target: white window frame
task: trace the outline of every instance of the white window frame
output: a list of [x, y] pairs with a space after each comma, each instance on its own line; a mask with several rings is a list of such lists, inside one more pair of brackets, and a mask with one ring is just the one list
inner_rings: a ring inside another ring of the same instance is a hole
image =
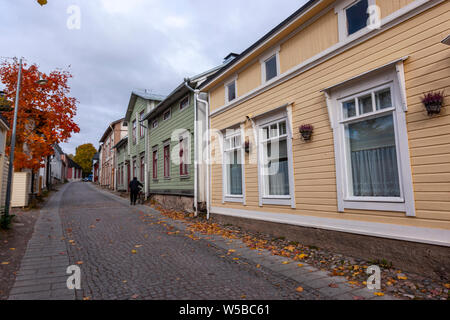
[[[262, 84], [269, 83], [278, 79], [281, 74], [281, 69], [279, 53], [280, 49], [280, 46], [278, 46], [273, 49], [262, 56], [261, 56], [260, 60], [261, 68], [261, 82]], [[266, 80], [266, 62], [274, 56], [276, 57], [277, 73], [277, 75], [273, 78], [269, 80]]]
[[[234, 78], [224, 83], [225, 90], [225, 103], [227, 104], [231, 102], [236, 100], [238, 98], [237, 81], [237, 76], [234, 77]], [[229, 100], [229, 87], [233, 82], [235, 86], [235, 99], [231, 100]]]
[[[229, 202], [233, 202], [244, 203], [245, 195], [245, 144], [244, 131], [240, 128], [236, 129], [228, 129], [225, 131], [225, 135], [223, 135], [223, 150], [222, 157], [223, 155], [222, 168], [222, 179], [223, 183], [222, 187], [223, 193], [223, 203]], [[241, 155], [242, 183], [242, 195], [234, 195], [228, 194], [228, 181], [226, 163], [225, 158], [227, 155], [227, 153], [235, 151], [236, 150], [240, 150]], [[227, 149], [225, 148], [227, 139], [231, 139], [238, 136], [240, 137], [240, 146], [235, 148]]]
[[[335, 6], [335, 12], [338, 16], [338, 21], [339, 41], [352, 40], [360, 37], [364, 33], [368, 31], [368, 26], [350, 35], [348, 35], [347, 21], [346, 10], [347, 9], [352, 6], [356, 3], [362, 0], [341, 0], [339, 3], [339, 0]], [[368, 7], [376, 5], [376, 0], [368, 0]]]
[[[291, 208], [296, 208], [295, 199], [295, 190], [293, 162], [292, 141], [293, 137], [292, 130], [292, 123], [291, 114], [288, 109], [276, 113], [269, 116], [262, 117], [256, 121], [257, 132], [258, 172], [259, 206], [270, 205], [291, 206]], [[265, 194], [266, 187], [265, 186], [265, 182], [264, 169], [262, 165], [264, 157], [262, 143], [267, 140], [262, 140], [263, 128], [282, 121], [286, 121], [286, 134], [288, 163], [289, 181], [289, 195], [284, 196], [268, 195]]]
[[[393, 65], [387, 69], [370, 72], [347, 83], [327, 91], [327, 102], [334, 138], [338, 208], [338, 212], [343, 212], [347, 209], [354, 209], [376, 211], [382, 211], [405, 212], [407, 216], [415, 216], [415, 208], [411, 169], [405, 113], [407, 109], [403, 96], [404, 86], [401, 82], [403, 77], [398, 74], [399, 64], [396, 69]], [[381, 90], [388, 87], [391, 89], [392, 108], [379, 110], [360, 116], [364, 118], [376, 117], [389, 114], [393, 115], [396, 144], [400, 189], [401, 197], [357, 197], [349, 196], [349, 181], [348, 168], [350, 164], [347, 160], [345, 134], [345, 124], [361, 118], [356, 116], [345, 120], [341, 101], [347, 101], [353, 97], [363, 95], [368, 92]]]
[[[164, 112], [163, 115], [163, 121], [167, 121], [171, 119], [171, 108], [170, 108]], [[165, 119], [165, 115], [168, 114], [169, 114], [167, 119]]]

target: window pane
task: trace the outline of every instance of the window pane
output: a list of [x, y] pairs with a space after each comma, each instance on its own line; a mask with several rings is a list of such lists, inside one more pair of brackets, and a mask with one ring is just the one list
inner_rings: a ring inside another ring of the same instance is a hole
[[236, 87], [235, 82], [232, 82], [232, 83], [228, 85], [228, 101], [231, 101], [235, 99], [236, 97], [236, 89], [235, 91]]
[[356, 108], [355, 101], [353, 100], [345, 102], [344, 101], [343, 106], [344, 118], [350, 118], [356, 116]]
[[285, 135], [287, 133], [286, 128], [286, 122], [282, 121], [284, 122], [280, 122], [279, 125], [279, 135], [282, 136], [280, 135]]
[[368, 0], [361, 0], [346, 10], [347, 24], [348, 32], [348, 36], [360, 30], [361, 29], [366, 27], [369, 16], [367, 12], [368, 8]]
[[392, 105], [391, 92], [389, 88], [388, 89], [380, 91], [375, 94], [376, 98], [376, 104], [377, 110], [380, 110], [392, 107]]
[[353, 186], [353, 196], [386, 197], [400, 197], [400, 192], [399, 179], [394, 127], [392, 113], [390, 115], [346, 125], [348, 144], [350, 149], [351, 167], [351, 179]]
[[263, 139], [267, 139], [266, 140], [270, 138], [269, 133], [269, 127], [265, 127], [261, 130], [263, 130]]
[[359, 109], [360, 115], [368, 113], [373, 112], [372, 97], [371, 95], [367, 95], [369, 96], [360, 97], [358, 100], [359, 105]]
[[273, 138], [278, 136], [278, 128], [277, 124], [272, 124], [270, 127], [270, 138]]
[[266, 74], [266, 81], [268, 81], [277, 76], [277, 64], [276, 55], [274, 56], [265, 62]]
[[287, 146], [287, 142], [285, 139], [280, 141], [272, 143], [268, 143], [264, 145], [265, 149], [264, 150], [265, 161], [264, 166], [265, 184], [266, 195], [289, 195], [289, 178], [288, 167]]
[[228, 153], [227, 170], [227, 193], [230, 195], [242, 195], [242, 164], [240, 163], [241, 151], [239, 150], [235, 150]]

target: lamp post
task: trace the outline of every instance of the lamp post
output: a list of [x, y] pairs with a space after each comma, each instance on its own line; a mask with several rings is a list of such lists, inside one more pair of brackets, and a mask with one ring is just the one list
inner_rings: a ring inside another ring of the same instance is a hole
[[[16, 134], [17, 118], [19, 105], [20, 91], [21, 87], [22, 73], [23, 60], [24, 59], [20, 58], [19, 63], [18, 78], [17, 83], [15, 103], [13, 123], [12, 133], [11, 140], [11, 147], [9, 160], [7, 184], [5, 205], [4, 218], [7, 219], [9, 214], [11, 199], [12, 178], [13, 172], [14, 155], [15, 149]], [[34, 83], [41, 85], [46, 84], [47, 80], [41, 78], [41, 75], [39, 80]]]

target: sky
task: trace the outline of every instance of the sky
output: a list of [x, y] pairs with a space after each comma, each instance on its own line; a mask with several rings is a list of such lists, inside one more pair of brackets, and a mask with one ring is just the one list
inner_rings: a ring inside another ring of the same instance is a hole
[[240, 53], [302, 6], [307, 0], [230, 0], [226, 1], [204, 0], [48, 0], [48, 4], [41, 7], [36, 0], [0, 0], [0, 29], [1, 35], [0, 56], [15, 57], [24, 57], [28, 63], [35, 63], [46, 73], [58, 68], [69, 70], [73, 76], [69, 83], [71, 87], [71, 95], [79, 101], [75, 120], [81, 130], [66, 143], [60, 144], [65, 153], [75, 153], [76, 146], [91, 142], [97, 148], [101, 137], [110, 123], [125, 116], [132, 89], [146, 89], [154, 93], [167, 95], [187, 77], [195, 75], [221, 64], [230, 52]]

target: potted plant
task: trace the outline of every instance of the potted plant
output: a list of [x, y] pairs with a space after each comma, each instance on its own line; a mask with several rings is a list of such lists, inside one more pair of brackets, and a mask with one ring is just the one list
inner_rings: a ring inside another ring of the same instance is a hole
[[428, 113], [428, 115], [439, 114], [441, 110], [443, 103], [444, 97], [443, 92], [438, 92], [432, 93], [434, 92], [430, 92], [426, 94], [425, 93], [423, 99], [422, 97], [422, 102], [424, 105]]
[[299, 130], [304, 141], [309, 141], [311, 138], [313, 130], [313, 126], [309, 124], [305, 124], [300, 126]]

